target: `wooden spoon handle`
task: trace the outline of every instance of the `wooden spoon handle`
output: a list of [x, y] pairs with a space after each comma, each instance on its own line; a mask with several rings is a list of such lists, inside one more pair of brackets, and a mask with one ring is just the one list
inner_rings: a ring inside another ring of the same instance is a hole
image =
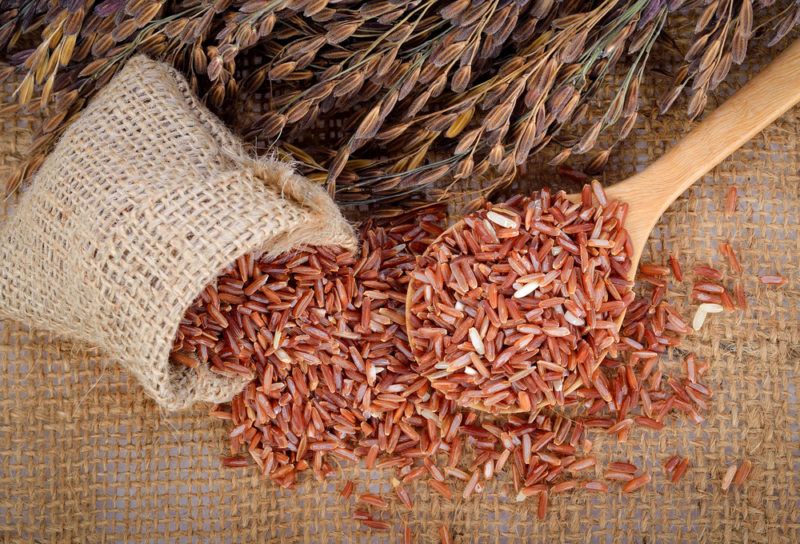
[[796, 41], [743, 87], [727, 100], [662, 156], [643, 171], [607, 189], [610, 196], [632, 203], [627, 228], [633, 237], [642, 234], [643, 240], [634, 239], [634, 245], [639, 241], [643, 245], [656, 222], [669, 205], [688, 188], [732, 153], [800, 101], [800, 39]]

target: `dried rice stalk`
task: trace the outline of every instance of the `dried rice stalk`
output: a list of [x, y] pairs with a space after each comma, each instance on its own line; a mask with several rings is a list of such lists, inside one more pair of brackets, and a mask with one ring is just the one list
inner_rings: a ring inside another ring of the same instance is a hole
[[[187, 75], [195, 91], [252, 141], [291, 156], [311, 178], [325, 183], [341, 204], [381, 202], [415, 205], [412, 195], [423, 192], [447, 198], [453, 181], [477, 177], [483, 186], [473, 205], [478, 207], [486, 195], [513, 180], [520, 164], [556, 139], [563, 148], [553, 163], [592, 150], [602, 133], [612, 131], [614, 140], [625, 138], [636, 124], [640, 83], [647, 70], [650, 51], [676, 12], [696, 13], [695, 34], [672, 88], [658, 103], [665, 112], [685, 89], [690, 94], [689, 115], [697, 116], [732, 64], [742, 62], [755, 28], [770, 27], [771, 46], [800, 23], [800, 4], [791, 1], [715, 0], [692, 12], [682, 1], [604, 0], [590, 4], [577, 2], [456, 2], [414, 1], [332, 3], [268, 0], [166, 3], [162, 0], [127, 0], [40, 2], [5, 0], [0, 3], [0, 49], [7, 66], [0, 70], [0, 81], [18, 71], [17, 105], [1, 109], [12, 113], [18, 108], [46, 111], [47, 118], [29, 156], [8, 183], [9, 193], [37, 168], [45, 154], [88, 99], [108, 82], [126, 59], [139, 52], [168, 60]], [[601, 113], [579, 129], [598, 90], [613, 77], [618, 89]], [[341, 119], [343, 136], [339, 141], [325, 141], [322, 131], [308, 131], [321, 119]], [[254, 117], [232, 117], [244, 102], [258, 100], [262, 113]], [[602, 169], [612, 149], [601, 150], [589, 163], [590, 171]]]

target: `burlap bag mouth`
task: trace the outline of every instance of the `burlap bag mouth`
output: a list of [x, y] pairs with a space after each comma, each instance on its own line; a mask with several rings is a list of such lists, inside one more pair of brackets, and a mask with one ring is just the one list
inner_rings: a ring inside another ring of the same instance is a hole
[[132, 59], [70, 127], [24, 193], [14, 216], [0, 228], [0, 315], [100, 347], [135, 375], [149, 395], [167, 410], [181, 409], [198, 401], [225, 402], [241, 389], [247, 380], [225, 378], [202, 366], [191, 371], [178, 370], [169, 363], [169, 351], [181, 317], [199, 292], [237, 257], [249, 252], [277, 254], [305, 244], [343, 246], [354, 250], [356, 243], [351, 228], [326, 193], [279, 161], [252, 159], [238, 140], [194, 98], [182, 76], [167, 66], [141, 56]]

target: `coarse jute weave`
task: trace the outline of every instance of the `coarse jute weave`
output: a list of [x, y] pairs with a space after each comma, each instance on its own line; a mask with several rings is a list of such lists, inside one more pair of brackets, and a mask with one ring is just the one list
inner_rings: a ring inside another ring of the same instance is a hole
[[[799, 108], [795, 108], [713, 171], [670, 208], [653, 235], [644, 258], [674, 253], [688, 271], [695, 262], [721, 263], [716, 242], [730, 239], [747, 271], [743, 277], [750, 308], [744, 313], [713, 315], [700, 333], [687, 338], [684, 347], [713, 362], [708, 380], [716, 392], [707, 421], [699, 427], [682, 420], [660, 432], [636, 430], [627, 444], [618, 445], [595, 433], [599, 465], [611, 459], [627, 459], [651, 469], [653, 484], [629, 496], [615, 490], [606, 496], [577, 493], [553, 497], [546, 522], [535, 521], [535, 503], [514, 503], [505, 478], [470, 500], [447, 503], [420, 486], [413, 490], [415, 510], [393, 509], [390, 518], [409, 522], [419, 543], [437, 541], [439, 523], [448, 523], [457, 542], [796, 542], [800, 541], [800, 403], [797, 395], [800, 367], [800, 188]], [[400, 521], [388, 536], [366, 534], [351, 519], [353, 504], [342, 501], [336, 492], [345, 478], [357, 479], [360, 492], [368, 485], [390, 492], [385, 475], [349, 468], [322, 487], [306, 477], [294, 492], [279, 490], [247, 470], [221, 470], [218, 458], [225, 450], [225, 426], [209, 418], [203, 405], [176, 415], [166, 415], [146, 396], [133, 378], [107, 357], [6, 321], [0, 330], [0, 536], [10, 542], [399, 542]], [[646, 118], [634, 135], [614, 152], [605, 179], [612, 183], [644, 167], [690, 127], [681, 110], [665, 116]], [[3, 119], [0, 174], [5, 175], [28, 142], [27, 119]], [[721, 472], [746, 456], [755, 463], [745, 488], [721, 492]], [[735, 70], [719, 96], [728, 95], [776, 53], [753, 51], [746, 64]], [[678, 486], [666, 483], [660, 464], [675, 452], [691, 458], [691, 467]], [[518, 188], [531, 189], [557, 180], [551, 167], [534, 168]], [[729, 217], [722, 213], [724, 195], [731, 184], [740, 187], [739, 212]], [[754, 274], [780, 271], [790, 282], [779, 290], [759, 285]], [[656, 78], [643, 89], [643, 102], [649, 105], [668, 82]], [[690, 310], [688, 281], [669, 294], [680, 308]], [[660, 49], [654, 64], [674, 66], [675, 57]]]
[[16, 213], [0, 226], [0, 315], [97, 346], [139, 378], [146, 392], [167, 410], [181, 409], [198, 401], [227, 402], [247, 381], [222, 377], [202, 365], [192, 371], [169, 364], [169, 353], [181, 318], [199, 292], [237, 257], [253, 251], [275, 255], [304, 244], [356, 247], [353, 232], [325, 191], [275, 160], [252, 160], [235, 137], [195, 99], [184, 78], [168, 66], [141, 56], [133, 58], [70, 126], [21, 197]]

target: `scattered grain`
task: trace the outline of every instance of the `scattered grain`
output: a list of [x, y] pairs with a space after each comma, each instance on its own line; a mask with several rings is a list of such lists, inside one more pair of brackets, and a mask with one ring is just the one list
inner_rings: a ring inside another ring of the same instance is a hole
[[629, 481], [624, 484], [622, 488], [623, 492], [628, 493], [632, 492], [639, 489], [651, 481], [651, 477], [650, 474], [645, 472], [645, 473], [635, 477]]
[[737, 465], [733, 464], [728, 467], [722, 478], [721, 487], [723, 491], [727, 491], [734, 479], [735, 475], [737, 471]]
[[741, 486], [748, 478], [752, 469], [752, 463], [749, 459], [745, 459], [742, 463], [737, 470], [733, 479], [733, 484], [737, 486]]
[[345, 499], [348, 499], [351, 495], [355, 487], [355, 483], [351, 480], [345, 481], [345, 483], [340, 492], [340, 496]]
[[771, 275], [760, 275], [759, 280], [762, 284], [767, 285], [773, 285], [779, 287], [785, 285], [789, 281], [779, 274], [773, 274]]
[[729, 187], [726, 193], [724, 210], [726, 215], [732, 215], [736, 211], [737, 203], [737, 188], [735, 185]]

